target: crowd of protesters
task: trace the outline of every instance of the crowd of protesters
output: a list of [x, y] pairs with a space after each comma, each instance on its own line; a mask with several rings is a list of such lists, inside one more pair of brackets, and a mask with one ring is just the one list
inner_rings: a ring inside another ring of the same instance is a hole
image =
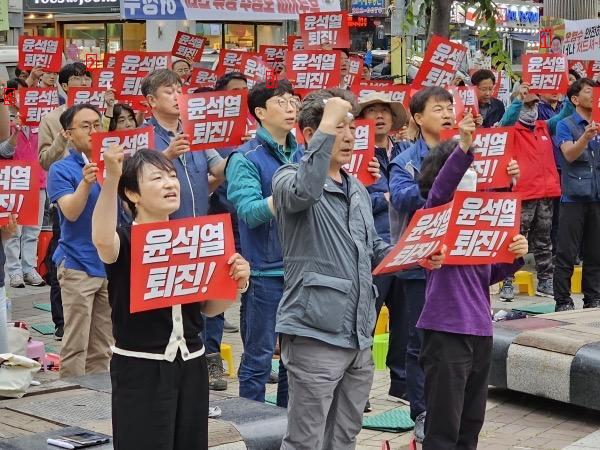
[[[71, 88], [91, 85], [91, 76], [82, 63], [67, 63], [56, 75], [37, 68], [19, 72], [7, 87], [60, 87], [61, 105], [42, 119], [38, 128], [20, 125], [17, 106], [0, 106], [0, 158], [24, 160], [40, 167], [40, 209], [38, 226], [17, 226], [13, 219], [3, 230], [0, 260], [12, 288], [49, 285], [55, 336], [62, 339], [60, 377], [92, 374], [111, 370], [114, 448], [207, 448], [208, 389], [224, 389], [220, 353], [227, 302], [215, 300], [133, 314], [129, 310], [131, 231], [132, 225], [229, 212], [233, 217], [236, 252], [229, 259], [231, 277], [237, 282], [243, 352], [238, 374], [239, 396], [264, 403], [266, 383], [278, 381], [277, 404], [288, 409], [288, 425], [282, 449], [354, 448], [373, 379], [372, 338], [376, 317], [384, 303], [390, 311], [389, 400], [409, 404], [417, 438], [426, 449], [476, 448], [485, 413], [492, 344], [489, 286], [502, 281], [501, 298], [510, 301], [515, 297], [512, 278], [531, 247], [537, 269], [537, 295], [554, 298], [557, 312], [575, 308], [568, 289], [575, 264], [583, 262], [584, 308], [600, 307], [600, 141], [597, 124], [592, 121], [592, 90], [597, 83], [574, 74], [568, 90], [560, 95], [533, 95], [525, 83], [520, 84], [508, 109], [493, 94], [496, 78], [491, 70], [477, 70], [469, 80], [478, 94], [478, 116], [467, 112], [457, 125], [452, 94], [440, 87], [423, 88], [412, 94], [408, 109], [381, 92], [358, 98], [345, 87], [315, 91], [300, 99], [289, 81], [282, 78], [274, 89], [261, 82], [248, 91], [248, 110], [259, 125], [255, 135], [246, 135], [242, 147], [190, 152], [190, 136], [184, 133], [177, 100], [189, 82], [190, 63], [178, 59], [170, 69], [157, 70], [145, 77], [141, 88], [149, 109], [141, 112], [115, 100], [119, 92], [107, 91], [104, 114], [88, 103], [67, 108], [64, 96]], [[375, 278], [370, 274], [389, 251], [417, 210], [446, 204], [457, 191], [476, 191], [477, 176], [473, 174], [473, 134], [478, 127], [515, 126], [514, 158], [505, 169], [522, 199], [521, 233], [509, 244], [515, 263], [462, 266], [443, 265], [444, 249], [430, 257], [428, 270], [421, 267]], [[91, 159], [92, 133], [152, 126], [156, 145], [125, 159], [122, 147], [112, 146], [103, 154], [107, 172], [102, 186], [97, 182], [98, 164]], [[378, 180], [367, 188], [344, 170], [354, 147], [355, 118], [371, 119], [375, 125], [375, 156], [368, 169]], [[54, 224], [46, 281], [37, 273], [37, 240], [47, 210]], [[234, 71], [218, 80], [214, 90], [248, 89], [245, 76]], [[460, 140], [442, 141], [442, 131], [457, 127]], [[278, 375], [271, 374], [271, 360], [278, 351], [281, 357]], [[0, 270], [0, 298], [5, 298], [4, 271]], [[298, 144], [297, 127], [305, 144]]]

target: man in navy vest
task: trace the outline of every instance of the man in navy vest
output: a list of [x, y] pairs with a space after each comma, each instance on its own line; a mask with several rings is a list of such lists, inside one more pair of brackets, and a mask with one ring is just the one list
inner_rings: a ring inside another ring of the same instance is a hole
[[559, 217], [559, 229], [563, 231], [558, 234], [553, 284], [554, 288], [555, 310], [560, 311], [575, 309], [570, 294], [570, 282], [579, 250], [582, 248], [584, 309], [600, 307], [600, 140], [598, 134], [599, 127], [592, 119], [592, 106], [593, 88], [598, 85], [592, 80], [583, 78], [574, 82], [567, 91], [567, 97], [576, 106], [576, 112], [558, 123], [556, 132], [555, 141], [561, 152], [561, 177], [562, 193]]

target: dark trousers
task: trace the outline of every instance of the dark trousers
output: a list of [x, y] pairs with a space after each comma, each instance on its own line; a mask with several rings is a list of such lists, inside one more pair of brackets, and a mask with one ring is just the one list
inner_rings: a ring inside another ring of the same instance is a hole
[[410, 280], [403, 280], [404, 290], [404, 297], [406, 301], [408, 312], [408, 330], [409, 334], [406, 357], [407, 392], [410, 403], [410, 414], [413, 421], [419, 415], [426, 410], [426, 400], [424, 387], [425, 381], [425, 375], [419, 362], [419, 358], [421, 353], [423, 335], [422, 330], [415, 327], [421, 314], [425, 300], [425, 291], [426, 281], [423, 279], [412, 279]]
[[530, 244], [530, 250], [534, 255], [536, 267], [537, 277], [539, 281], [552, 279], [554, 270], [552, 258], [552, 248], [551, 235], [554, 199], [541, 199], [522, 201], [521, 219], [521, 234], [527, 237]]
[[57, 275], [57, 268], [52, 259], [59, 242], [60, 236], [60, 230], [58, 213], [56, 207], [53, 207], [51, 213], [52, 221], [53, 225], [52, 230], [53, 234], [46, 256], [45, 264], [48, 270], [47, 281], [50, 286], [50, 298], [52, 319], [55, 327], [64, 326], [64, 319], [62, 302], [61, 291]]
[[209, 396], [207, 366], [205, 356], [185, 361], [178, 355], [174, 362], [162, 361], [128, 357], [113, 354], [110, 365], [110, 371], [112, 387], [112, 410], [113, 442], [115, 450], [203, 450], [208, 448], [208, 402]]
[[561, 206], [560, 198], [558, 198], [553, 200], [553, 207], [552, 226], [551, 233], [552, 253], [553, 257], [555, 255], [556, 251], [558, 236], [559, 226], [559, 222], [560, 204]]
[[377, 286], [379, 294], [376, 303], [376, 312], [378, 317], [384, 303], [389, 311], [389, 348], [386, 361], [386, 364], [390, 371], [390, 383], [389, 394], [396, 397], [401, 397], [406, 394], [407, 390], [406, 381], [406, 351], [408, 340], [408, 316], [406, 303], [404, 297], [404, 288], [403, 281], [397, 277], [392, 275], [375, 277], [372, 282]]
[[484, 422], [493, 340], [491, 336], [475, 336], [424, 330], [423, 344], [421, 360], [426, 377], [427, 414], [425, 424], [425, 438], [423, 444], [423, 450], [476, 450], [479, 434]]
[[207, 355], [209, 354], [220, 353], [220, 348], [223, 336], [224, 320], [224, 312], [214, 317], [208, 317], [204, 316], [204, 320], [203, 339]]
[[571, 278], [578, 253], [582, 248], [582, 289], [584, 296], [584, 304], [600, 300], [600, 202], [594, 203], [562, 203], [560, 207], [559, 227], [562, 231], [558, 236], [554, 274], [554, 293], [556, 304], [562, 304], [572, 302], [570, 295]]
[[[244, 352], [239, 371], [239, 395], [244, 398], [264, 402], [265, 398], [265, 387], [270, 375], [277, 336], [275, 332], [276, 314], [283, 292], [283, 277], [258, 277], [252, 276], [249, 288], [243, 301], [243, 316], [241, 329], [243, 336]], [[281, 360], [279, 366], [279, 378], [277, 390], [277, 406], [287, 407], [288, 399], [287, 373]]]

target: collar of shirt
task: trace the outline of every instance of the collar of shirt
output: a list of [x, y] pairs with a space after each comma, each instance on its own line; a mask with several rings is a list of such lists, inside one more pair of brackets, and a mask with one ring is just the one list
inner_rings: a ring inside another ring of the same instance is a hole
[[297, 143], [295, 138], [291, 132], [286, 136], [286, 145], [279, 145], [265, 128], [259, 126], [256, 136], [273, 152], [285, 163], [291, 162], [292, 155], [297, 149]]
[[590, 123], [585, 119], [576, 111], [573, 114], [573, 118], [575, 122], [579, 124], [584, 124], [582, 125], [586, 126]]
[[[154, 116], [152, 116], [148, 121], [151, 125], [155, 127], [155, 132], [158, 132], [157, 133], [165, 136], [174, 137], [175, 135], [176, 134], [171, 131], [166, 129], [161, 125], [160, 124]], [[178, 121], [177, 130], [177, 134], [179, 134], [183, 132], [183, 128], [182, 123], [179, 119]]]
[[72, 158], [83, 167], [85, 166], [85, 163], [82, 156], [81, 157], [81, 153], [73, 148], [69, 148], [69, 153]]

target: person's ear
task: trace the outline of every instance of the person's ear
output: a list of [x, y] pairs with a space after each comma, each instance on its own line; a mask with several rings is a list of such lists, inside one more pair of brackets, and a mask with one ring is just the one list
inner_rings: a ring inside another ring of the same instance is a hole
[[414, 119], [414, 122], [420, 127], [422, 124], [422, 115], [421, 113], [417, 113], [413, 115]]
[[256, 107], [254, 110], [254, 112], [256, 116], [260, 121], [262, 124], [262, 121], [266, 118], [267, 112], [265, 107]]
[[302, 134], [304, 138], [304, 141], [308, 144], [309, 142], [312, 138], [315, 132], [315, 130], [314, 129], [310, 127], [307, 127], [302, 130]]
[[156, 98], [151, 94], [150, 94], [146, 96], [146, 100], [151, 108], [155, 108], [157, 104]]
[[128, 200], [136, 205], [136, 209], [141, 197], [139, 193], [136, 193], [128, 189], [125, 189], [124, 193]]
[[66, 93], [68, 89], [68, 84], [66, 83], [61, 83], [61, 87]]

